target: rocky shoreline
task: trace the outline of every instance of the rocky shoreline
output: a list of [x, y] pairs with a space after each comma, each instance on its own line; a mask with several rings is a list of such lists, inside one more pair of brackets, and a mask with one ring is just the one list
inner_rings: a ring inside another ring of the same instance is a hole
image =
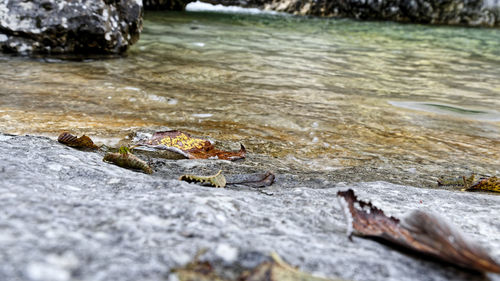
[[[70, 54], [87, 55], [105, 55], [122, 54], [139, 39], [143, 20], [143, 1], [137, 0], [107, 1], [101, 0], [64, 2], [52, 0], [40, 0], [24, 2], [10, 0], [0, 3], [0, 51], [21, 54], [64, 55]], [[472, 1], [458, 0], [443, 1], [439, 0], [352, 0], [348, 1], [310, 0], [203, 0], [207, 3], [257, 8], [307, 16], [335, 17], [365, 20], [384, 20], [413, 23], [472, 26], [496, 27], [500, 26], [500, 0], [476, 0]], [[144, 8], [154, 10], [166, 10], [181, 11], [191, 1], [185, 0], [144, 0]]]
[[352, 18], [360, 20], [386, 20], [399, 22], [446, 25], [480, 26], [491, 27], [500, 26], [500, 5], [496, 4], [492, 7], [485, 6], [484, 1], [472, 1], [454, 0], [450, 1], [420, 0], [404, 0], [360, 1], [356, 0], [352, 1], [330, 1], [326, 0], [314, 1], [288, 0], [274, 0], [264, 4], [264, 9], [290, 13], [300, 15], [307, 15], [329, 17], [343, 17]]
[[[481, 27], [500, 27], [500, 0], [476, 0], [472, 1], [458, 0], [443, 1], [437, 0], [354, 0], [346, 1], [314, 0], [203, 0], [202, 2], [210, 3], [215, 5], [219, 4], [227, 6], [237, 6], [289, 13], [294, 15], [328, 17], [349, 18], [360, 20], [373, 20], [442, 25], [453, 25]], [[182, 5], [186, 5], [192, 1], [180, 0], [173, 1], [157, 0], [149, 0], [145, 2], [145, 9], [159, 9], [168, 10], [172, 7], [179, 11]]]
[[[336, 197], [337, 191], [352, 188], [364, 200], [370, 200], [390, 214], [401, 217], [410, 210], [419, 209], [436, 212], [447, 218], [467, 235], [486, 247], [495, 259], [500, 260], [500, 223], [494, 214], [500, 202], [500, 197], [490, 194], [419, 188], [382, 182], [343, 183], [339, 181], [320, 185], [294, 177], [294, 187], [289, 186], [288, 175], [278, 175], [275, 184], [263, 189], [240, 187], [220, 189], [190, 184], [176, 180], [178, 173], [211, 171], [221, 168], [229, 173], [250, 172], [261, 169], [252, 159], [236, 162], [209, 160], [176, 160], [152, 159], [155, 174], [149, 175], [125, 169], [103, 162], [101, 153], [79, 151], [65, 146], [45, 137], [0, 134], [0, 199], [2, 203], [0, 245], [0, 276], [5, 280], [177, 280], [173, 268], [186, 266], [200, 250], [207, 249], [200, 259], [213, 263], [217, 271], [236, 274], [246, 268], [253, 268], [272, 252], [278, 253], [284, 260], [306, 272], [321, 276], [351, 280], [422, 280], [425, 271], [425, 280], [484, 280], [484, 276], [460, 270], [450, 266], [424, 260], [413, 255], [404, 254], [377, 242], [355, 237], [350, 242], [346, 235], [347, 225]], [[485, 278], [500, 280], [500, 276], [491, 274]]]

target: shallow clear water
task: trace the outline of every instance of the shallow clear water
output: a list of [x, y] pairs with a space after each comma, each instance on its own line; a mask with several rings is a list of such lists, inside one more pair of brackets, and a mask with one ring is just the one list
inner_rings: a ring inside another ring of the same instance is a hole
[[[250, 152], [275, 157], [284, 165], [296, 166], [306, 170], [330, 170], [363, 165], [374, 167], [402, 167], [410, 173], [427, 173], [442, 167], [491, 173], [500, 172], [500, 47], [500, 30], [443, 27], [267, 15], [239, 15], [207, 13], [155, 13], [147, 12], [140, 41], [123, 58], [80, 62], [18, 58], [1, 54], [0, 131], [14, 133], [28, 133], [55, 136], [63, 130], [90, 135], [102, 142], [112, 144], [134, 131], [151, 131], [168, 128], [179, 129], [231, 143], [243, 142]], [[422, 166], [429, 167], [424, 171], [418, 168]]]

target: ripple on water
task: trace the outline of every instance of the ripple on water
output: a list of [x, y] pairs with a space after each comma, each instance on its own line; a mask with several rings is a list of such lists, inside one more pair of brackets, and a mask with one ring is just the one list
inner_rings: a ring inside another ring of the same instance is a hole
[[61, 131], [71, 131], [74, 135], [89, 135], [97, 142], [113, 146], [135, 132], [156, 132], [168, 128], [182, 130], [197, 136], [211, 138], [227, 145], [242, 143], [249, 149], [249, 163], [256, 156], [265, 155], [270, 166], [315, 173], [319, 171], [331, 174], [340, 169], [357, 168], [351, 175], [358, 177], [358, 171], [367, 171], [387, 181], [386, 171], [401, 171], [401, 178], [432, 176], [436, 169], [444, 170], [450, 166], [488, 174], [500, 170], [500, 79], [500, 29], [475, 29], [299, 17], [264, 14], [236, 14], [209, 12], [150, 12], [146, 14], [140, 40], [129, 51], [127, 56], [105, 60], [75, 61], [31, 59], [0, 55], [2, 88], [0, 92], [0, 132], [23, 134], [41, 134], [56, 138]]
[[414, 110], [429, 112], [439, 114], [448, 115], [461, 118], [480, 121], [500, 121], [500, 113], [496, 111], [471, 108], [460, 107], [453, 105], [441, 103], [427, 102], [403, 101], [389, 101], [389, 105], [390, 104], [397, 107]]

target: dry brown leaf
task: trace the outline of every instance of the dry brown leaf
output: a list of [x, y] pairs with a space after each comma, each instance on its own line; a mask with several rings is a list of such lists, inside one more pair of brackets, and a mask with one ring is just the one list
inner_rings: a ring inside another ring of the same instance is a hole
[[190, 134], [174, 130], [172, 131], [156, 132], [149, 140], [141, 141], [137, 144], [139, 145], [151, 147], [158, 149], [171, 151], [179, 154], [189, 159], [211, 159], [232, 160], [236, 160], [245, 158], [246, 152], [245, 148], [242, 144], [239, 152], [229, 152], [216, 149], [210, 141], [199, 138], [193, 138]]
[[99, 149], [88, 136], [84, 135], [83, 136], [79, 138], [67, 132], [64, 132], [60, 134], [57, 141], [68, 146], [83, 149]]
[[228, 180], [227, 184], [230, 185], [242, 185], [257, 188], [264, 187], [272, 185], [275, 179], [275, 174], [269, 171], [268, 171], [264, 174], [251, 174], [233, 175], [230, 179], [228, 175]]
[[131, 153], [129, 149], [125, 147], [121, 147], [120, 152], [116, 153], [108, 153], [104, 156], [103, 161], [112, 163], [121, 167], [126, 168], [141, 170], [145, 173], [150, 174], [154, 173], [149, 165], [144, 161], [138, 158], [138, 157]]
[[222, 188], [226, 186], [226, 179], [222, 173], [221, 169], [217, 174], [209, 176], [188, 175], [182, 175], [179, 179], [179, 180], [184, 181], [191, 183], [193, 182], [204, 183], [208, 184], [214, 187], [218, 187]]
[[489, 191], [500, 192], [500, 179], [494, 176], [492, 177], [484, 178], [469, 186], [469, 187], [464, 189], [465, 191], [469, 191], [482, 190]]
[[450, 177], [446, 176], [442, 176], [437, 180], [438, 186], [449, 186], [454, 187], [467, 188], [472, 185], [475, 181], [477, 177], [473, 174], [469, 175], [471, 176]]
[[447, 177], [443, 176], [438, 179], [438, 186], [448, 186], [459, 187], [463, 191], [485, 191], [500, 192], [500, 178], [493, 176], [478, 176], [473, 174], [467, 177], [466, 176], [456, 177]]
[[393, 217], [387, 217], [384, 212], [371, 204], [358, 200], [353, 191], [350, 189], [346, 191], [339, 191], [337, 194], [344, 209], [349, 224], [356, 235], [380, 239], [390, 243], [396, 246], [401, 246], [415, 252], [421, 253], [461, 267], [473, 270], [500, 273], [500, 265], [490, 257], [488, 253], [481, 247], [477, 244], [467, 240], [462, 235], [442, 218], [434, 214], [416, 210], [401, 222], [397, 219]]
[[241, 281], [279, 281], [283, 280], [292, 281], [332, 281], [335, 279], [328, 279], [314, 276], [310, 274], [303, 272], [292, 266], [283, 261], [277, 254], [273, 253], [271, 256], [271, 261], [267, 261], [262, 263], [250, 272], [246, 274], [242, 274], [238, 280]]
[[209, 262], [203, 262], [196, 259], [185, 266], [186, 267], [173, 269], [172, 272], [176, 273], [179, 281], [224, 281], [224, 279], [218, 276], [215, 272], [212, 266]]
[[[251, 270], [241, 273], [240, 276], [233, 280], [238, 281], [333, 281], [339, 279], [329, 279], [318, 277], [302, 272], [296, 268], [291, 266], [282, 260], [277, 254], [273, 253], [270, 260], [263, 262]], [[219, 281], [230, 281], [221, 277], [217, 274], [210, 262], [201, 262], [197, 257], [183, 268], [174, 269], [173, 272], [177, 274], [177, 278], [181, 281], [206, 281], [210, 280]]]

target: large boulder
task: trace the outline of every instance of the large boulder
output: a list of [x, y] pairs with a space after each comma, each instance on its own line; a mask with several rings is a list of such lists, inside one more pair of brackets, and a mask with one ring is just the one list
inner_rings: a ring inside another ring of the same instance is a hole
[[125, 52], [129, 46], [137, 41], [142, 28], [143, 9], [141, 0], [77, 0], [73, 1], [55, 0], [1, 0], [0, 5], [0, 47], [3, 51], [17, 53], [72, 54], [115, 54]]
[[[476, 26], [486, 26], [491, 27], [500, 26], [500, 0], [200, 0], [204, 2], [217, 5], [250, 7], [289, 13], [299, 15], [305, 15], [331, 17], [344, 17], [365, 20], [389, 20], [393, 21], [432, 24]], [[177, 10], [185, 7], [189, 0], [144, 0], [145, 8], [150, 9]]]
[[[497, 0], [272, 0], [267, 2], [262, 6], [266, 9], [303, 15], [326, 16], [334, 16], [347, 17], [366, 20], [391, 20], [395, 21], [434, 24], [477, 26], [500, 26], [500, 2]], [[251, 0], [247, 5], [252, 5], [251, 1], [255, 1], [258, 6], [263, 0]]]

